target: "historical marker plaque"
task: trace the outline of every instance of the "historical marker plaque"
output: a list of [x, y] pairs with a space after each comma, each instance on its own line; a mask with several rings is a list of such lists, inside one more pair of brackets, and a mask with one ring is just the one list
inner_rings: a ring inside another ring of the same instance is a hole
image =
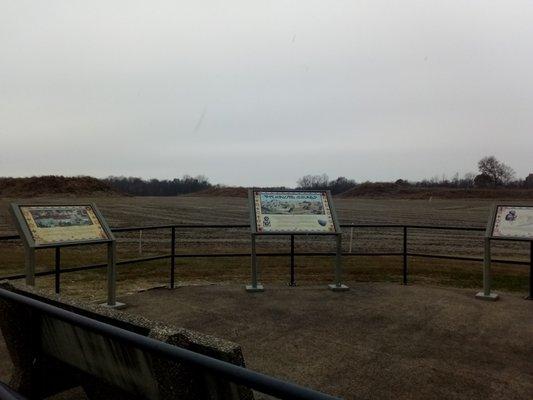
[[277, 233], [284, 234], [334, 234], [338, 232], [338, 228], [329, 192], [325, 191], [253, 191], [253, 214], [256, 233], [261, 234]]
[[498, 294], [491, 292], [491, 283], [492, 279], [491, 266], [491, 240], [528, 241], [530, 248], [530, 263], [529, 286], [529, 293], [526, 299], [533, 299], [533, 206], [519, 205], [498, 204], [493, 207], [487, 227], [485, 235], [483, 277], [483, 291], [476, 294], [478, 299], [494, 301], [499, 298]]
[[25, 246], [26, 285], [35, 285], [35, 254], [38, 249], [55, 248], [55, 257], [56, 293], [59, 293], [60, 271], [60, 248], [66, 246], [92, 244], [107, 244], [108, 266], [107, 270], [108, 292], [108, 299], [107, 306], [112, 307], [123, 306], [116, 302], [116, 244], [114, 235], [94, 203], [88, 204], [57, 204], [41, 205], [12, 203], [10, 209], [17, 229]]
[[70, 242], [84, 242], [105, 241], [110, 239], [96, 213], [92, 205], [39, 206], [24, 206], [19, 206], [20, 212], [36, 246], [59, 244]]
[[493, 220], [492, 233], [492, 237], [497, 238], [513, 238], [533, 240], [533, 206], [518, 206], [498, 205], [495, 209]]
[[294, 274], [295, 266], [294, 237], [298, 235], [334, 235], [336, 240], [335, 283], [328, 286], [333, 291], [344, 291], [350, 289], [341, 283], [342, 234], [337, 219], [330, 192], [317, 190], [285, 190], [269, 191], [252, 188], [249, 192], [251, 236], [251, 284], [246, 286], [246, 290], [250, 292], [260, 292], [264, 290], [263, 286], [258, 282], [258, 266], [256, 248], [256, 237], [266, 235], [287, 235], [291, 237], [291, 280], [289, 285], [295, 286]]

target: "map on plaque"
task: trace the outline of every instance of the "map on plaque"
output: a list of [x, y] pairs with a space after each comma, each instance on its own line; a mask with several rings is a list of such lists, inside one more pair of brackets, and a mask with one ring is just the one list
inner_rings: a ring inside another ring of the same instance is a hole
[[533, 239], [533, 206], [497, 206], [492, 233], [492, 236], [497, 237], [524, 238], [529, 239]]
[[108, 240], [109, 238], [95, 212], [91, 205], [75, 205], [71, 206], [20, 206], [20, 211], [37, 246], [68, 242], [80, 242]]
[[253, 191], [253, 201], [255, 214], [256, 228], [258, 233], [271, 233], [298, 232], [307, 233], [332, 233], [336, 232], [336, 228], [329, 201], [328, 193], [324, 191], [310, 192], [302, 191]]

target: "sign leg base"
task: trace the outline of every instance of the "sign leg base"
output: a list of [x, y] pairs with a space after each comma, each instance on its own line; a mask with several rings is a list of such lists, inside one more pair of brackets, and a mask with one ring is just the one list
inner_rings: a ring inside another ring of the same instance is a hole
[[499, 299], [499, 295], [495, 293], [492, 293], [488, 295], [485, 295], [484, 292], [478, 292], [475, 297], [478, 299], [488, 301], [495, 301]]
[[349, 287], [343, 284], [340, 285], [334, 284], [327, 285], [331, 291], [337, 292], [348, 291], [349, 289]]
[[117, 302], [116, 301], [114, 305], [110, 305], [107, 303], [101, 303], [100, 305], [107, 308], [116, 309], [123, 309], [127, 307], [128, 306], [124, 303]]
[[246, 288], [246, 291], [251, 293], [256, 292], [264, 292], [264, 286], [261, 284], [256, 284], [258, 285], [254, 287], [253, 285], [246, 285], [245, 290]]

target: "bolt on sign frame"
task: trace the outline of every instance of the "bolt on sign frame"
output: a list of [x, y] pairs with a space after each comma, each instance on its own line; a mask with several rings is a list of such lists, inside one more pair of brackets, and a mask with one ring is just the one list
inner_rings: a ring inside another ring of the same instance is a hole
[[124, 304], [116, 302], [116, 240], [105, 219], [94, 203], [62, 204], [29, 204], [11, 203], [10, 211], [14, 219], [16, 227], [24, 244], [25, 254], [26, 284], [35, 286], [35, 250], [55, 248], [56, 252], [56, 293], [59, 293], [60, 248], [72, 246], [96, 244], [107, 244], [107, 283], [108, 289], [106, 306], [113, 307], [120, 307]]
[[526, 299], [533, 300], [533, 205], [520, 205], [496, 204], [492, 208], [486, 230], [484, 241], [483, 289], [483, 291], [476, 294], [476, 298], [484, 300], [495, 301], [499, 298], [498, 294], [491, 292], [492, 275], [491, 274], [491, 240], [500, 240], [522, 242], [530, 242], [530, 248], [529, 292]]
[[328, 286], [332, 291], [342, 291], [349, 290], [348, 286], [342, 284], [341, 280], [342, 268], [341, 262], [342, 250], [342, 235], [333, 203], [330, 190], [263, 190], [254, 188], [249, 190], [250, 223], [251, 229], [251, 284], [246, 286], [247, 292], [259, 292], [264, 291], [263, 285], [258, 282], [259, 271], [256, 250], [256, 240], [257, 236], [276, 235], [286, 235], [291, 237], [291, 286], [295, 285], [294, 278], [294, 236], [308, 236], [312, 235], [325, 236], [334, 236], [336, 240], [335, 279], [334, 283]]

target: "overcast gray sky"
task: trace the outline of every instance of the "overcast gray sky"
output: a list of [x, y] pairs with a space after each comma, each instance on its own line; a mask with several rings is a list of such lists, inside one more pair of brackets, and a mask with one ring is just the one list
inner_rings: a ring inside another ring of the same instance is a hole
[[513, 167], [521, 178], [533, 170], [533, 1], [456, 1], [314, 0], [268, 1], [38, 1], [0, 1], [0, 176], [20, 176], [50, 174], [128, 175], [162, 178], [205, 173], [213, 183], [249, 185], [292, 185], [303, 174], [327, 173], [332, 179], [340, 175], [362, 180], [415, 179], [475, 171], [478, 158], [493, 154]]

